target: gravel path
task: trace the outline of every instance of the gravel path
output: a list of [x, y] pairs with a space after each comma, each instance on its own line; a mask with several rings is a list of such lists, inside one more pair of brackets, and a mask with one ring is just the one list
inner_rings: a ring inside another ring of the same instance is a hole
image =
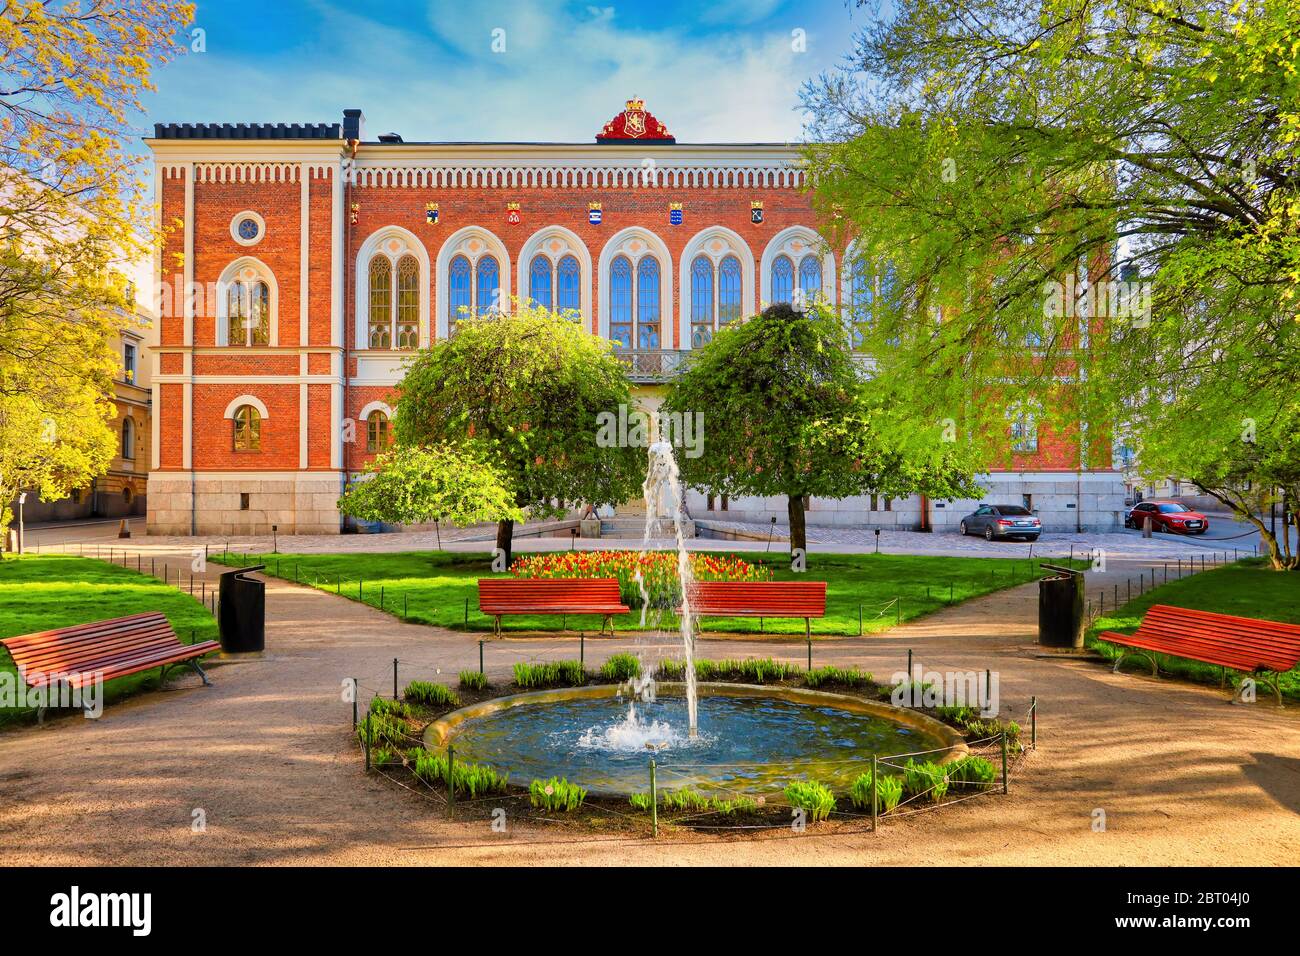
[[[211, 667], [211, 689], [189, 676], [108, 709], [98, 722], [66, 717], [0, 734], [0, 863], [5, 865], [98, 864], [750, 864], [754, 863], [1191, 864], [1294, 864], [1300, 836], [1300, 709], [1229, 705], [1226, 693], [1173, 681], [1114, 674], [1098, 664], [1035, 655], [1036, 589], [1028, 586], [978, 599], [875, 637], [817, 643], [817, 661], [863, 665], [881, 677], [903, 668], [908, 647], [926, 669], [997, 670], [1004, 716], [1023, 715], [1032, 693], [1040, 699], [1039, 750], [1022, 761], [1009, 797], [991, 796], [933, 813], [887, 822], [877, 834], [836, 834], [813, 827], [800, 837], [784, 831], [750, 838], [676, 837], [658, 841], [521, 824], [491, 833], [485, 807], [471, 819], [449, 823], [438, 806], [362, 772], [349, 730], [349, 708], [341, 699], [342, 680], [355, 675], [365, 688], [391, 693], [391, 660], [403, 660], [401, 678], [449, 676], [478, 662], [476, 637], [396, 622], [370, 607], [273, 580], [268, 587], [268, 659]], [[576, 656], [576, 641], [509, 640], [488, 645], [488, 674], [504, 681], [514, 660]], [[702, 657], [769, 655], [801, 661], [803, 646], [743, 640], [705, 641]], [[638, 644], [632, 638], [587, 643], [589, 662]], [[1105, 575], [1090, 574], [1090, 587], [1136, 573], [1137, 563], [1114, 561]], [[1094, 810], [1106, 812], [1106, 832], [1093, 832]], [[201, 833], [191, 825], [198, 810], [207, 822]]]

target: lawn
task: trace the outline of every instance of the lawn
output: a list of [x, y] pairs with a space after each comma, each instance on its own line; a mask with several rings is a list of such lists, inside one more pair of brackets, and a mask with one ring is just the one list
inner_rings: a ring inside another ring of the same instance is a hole
[[[1263, 559], [1250, 559], [1164, 584], [1121, 606], [1118, 611], [1098, 618], [1089, 629], [1085, 642], [1111, 661], [1120, 653], [1119, 647], [1096, 640], [1096, 634], [1106, 630], [1133, 633], [1145, 613], [1154, 603], [1290, 623], [1300, 623], [1300, 574], [1270, 570]], [[1219, 684], [1220, 675], [1218, 666], [1156, 655], [1161, 671], [1199, 682]], [[1280, 684], [1284, 697], [1300, 700], [1300, 667], [1281, 676]]]
[[[788, 556], [740, 554], [744, 559], [771, 567], [775, 580], [826, 580], [828, 589], [826, 618], [813, 622], [813, 634], [858, 635], [860, 611], [862, 633], [877, 632], [952, 604], [1030, 580], [1037, 574], [1038, 561], [991, 558], [957, 558], [876, 554], [858, 555], [809, 555], [807, 573], [791, 573]], [[433, 551], [393, 553], [213, 555], [211, 560], [232, 565], [266, 564], [269, 574], [320, 588], [383, 609], [408, 621], [471, 631], [491, 631], [492, 619], [478, 612], [476, 579], [494, 576], [487, 553], [468, 554]], [[598, 630], [602, 620], [595, 615], [537, 616], [504, 617], [504, 631]], [[707, 631], [803, 635], [803, 620], [731, 618], [707, 618], [702, 627]], [[636, 611], [613, 620], [617, 630], [640, 629], [640, 613]], [[663, 626], [676, 627], [671, 614]]]
[[[166, 615], [183, 643], [217, 638], [217, 623], [199, 601], [151, 576], [94, 559], [59, 555], [27, 555], [0, 559], [0, 639], [13, 636], [148, 611], [161, 611]], [[105, 698], [108, 703], [141, 687], [157, 685], [157, 670], [111, 680], [105, 685]], [[0, 724], [29, 712], [31, 709], [0, 708]], [[7, 652], [0, 650], [0, 671], [14, 672], [14, 666]]]

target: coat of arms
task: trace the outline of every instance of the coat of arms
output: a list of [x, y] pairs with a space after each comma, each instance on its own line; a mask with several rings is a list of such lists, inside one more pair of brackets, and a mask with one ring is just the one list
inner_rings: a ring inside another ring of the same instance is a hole
[[751, 223], [760, 225], [763, 221], [763, 201], [751, 201]]
[[592, 225], [600, 225], [602, 221], [602, 202], [594, 201], [589, 203], [588, 213], [589, 223]]
[[520, 203], [516, 202], [507, 202], [507, 223], [510, 225], [519, 225], [521, 221]]

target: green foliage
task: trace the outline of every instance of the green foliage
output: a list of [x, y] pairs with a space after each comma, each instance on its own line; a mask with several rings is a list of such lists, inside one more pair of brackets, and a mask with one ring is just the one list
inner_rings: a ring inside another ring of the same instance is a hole
[[793, 781], [784, 788], [785, 797], [792, 807], [800, 808], [806, 811], [811, 822], [818, 822], [827, 818], [836, 809], [836, 800], [830, 788], [816, 781]]
[[485, 674], [474, 670], [463, 670], [459, 672], [458, 679], [459, 686], [464, 689], [474, 691], [483, 691], [490, 685]]
[[458, 448], [442, 445], [427, 447], [399, 447], [376, 457], [367, 467], [366, 474], [354, 482], [338, 501], [339, 511], [363, 520], [402, 524], [440, 520], [459, 525], [502, 520], [521, 520], [524, 514], [516, 505], [508, 476], [491, 459], [481, 446], [468, 445]]
[[654, 805], [650, 794], [640, 793], [634, 793], [629, 796], [629, 803], [633, 809], [649, 813]]
[[616, 503], [636, 496], [643, 478], [644, 451], [628, 447], [602, 447], [594, 439], [600, 413], [618, 414], [619, 406], [631, 404], [625, 365], [613, 354], [611, 343], [589, 333], [583, 324], [530, 305], [512, 302], [511, 314], [462, 319], [456, 323], [456, 333], [418, 354], [404, 376], [395, 421], [398, 444], [412, 446], [481, 444], [513, 489], [515, 503], [535, 517], [558, 515], [575, 502]]
[[370, 713], [358, 723], [357, 730], [358, 739], [364, 744], [368, 744], [373, 749], [385, 745], [400, 748], [408, 745], [412, 738], [408, 725], [403, 717], [390, 713]]
[[613, 681], [625, 681], [640, 676], [642, 667], [641, 662], [636, 656], [630, 653], [617, 653], [612, 655], [601, 665], [599, 672], [602, 678]]
[[[804, 90], [816, 146], [808, 148], [818, 207], [833, 226], [831, 245], [853, 235], [854, 253], [841, 269], [862, 268], [875, 293], [848, 316], [874, 360], [873, 385], [924, 430], [950, 419], [957, 434], [984, 447], [990, 463], [1013, 465], [1009, 420], [1026, 412], [1076, 445], [1081, 421], [1091, 440], [1077, 452], [1092, 468], [1110, 464], [1112, 436], [1130, 445], [1144, 474], [1184, 476], [1239, 508], [1244, 487], [1289, 487], [1288, 501], [1300, 502], [1295, 397], [1300, 390], [1300, 325], [1295, 319], [1300, 285], [1300, 164], [1296, 148], [1300, 125], [1300, 8], [1291, 0], [1208, 0], [1195, 4], [1046, 0], [1029, 6], [1001, 0], [898, 0], [887, 20], [861, 34], [843, 72], [826, 76]], [[1126, 261], [1115, 255], [1120, 235]]]
[[420, 680], [409, 682], [403, 692], [404, 700], [430, 707], [458, 706], [460, 702], [459, 696], [450, 688], [441, 684]]
[[993, 764], [985, 758], [971, 754], [946, 764], [946, 774], [950, 783], [960, 787], [979, 789], [991, 784], [997, 779], [997, 772]]
[[940, 706], [935, 709], [935, 715], [939, 718], [959, 726], [965, 725], [969, 721], [978, 717], [979, 709], [971, 706]]
[[382, 766], [400, 764], [402, 763], [402, 758], [397, 750], [386, 746], [381, 746], [372, 750], [370, 756], [372, 766]]
[[[726, 797], [706, 795], [693, 787], [688, 786], [675, 790], [661, 792], [663, 804], [666, 810], [687, 811], [694, 813], [710, 813], [728, 817], [756, 812], [758, 804], [756, 800], [742, 796]], [[642, 794], [643, 800], [633, 802], [633, 806], [639, 809], [649, 810], [649, 796]]]
[[[937, 428], [926, 432], [895, 430], [883, 408], [868, 401], [842, 325], [832, 310], [819, 304], [800, 311], [787, 304], [774, 304], [758, 315], [719, 330], [707, 346], [694, 352], [688, 367], [671, 382], [663, 409], [684, 414], [702, 412], [707, 418], [708, 437], [700, 456], [679, 461], [683, 480], [692, 487], [715, 494], [787, 497], [792, 548], [805, 547], [803, 496], [836, 497], [881, 492], [898, 498], [918, 491], [951, 498], [959, 491], [974, 493], [970, 473], [960, 474], [948, 467], [956, 446], [941, 443]], [[914, 451], [924, 448], [924, 455], [915, 459]]]
[[[725, 659], [717, 661], [702, 659], [695, 659], [696, 678], [700, 681], [734, 681], [761, 684], [785, 681], [798, 676], [803, 672], [798, 666], [768, 658], [758, 659]], [[685, 671], [684, 662], [677, 659], [664, 659], [659, 664], [656, 674], [658, 679], [670, 681], [682, 681]]]
[[403, 701], [375, 696], [371, 700], [368, 710], [371, 714], [390, 716], [405, 719], [411, 717], [411, 711], [409, 705]]
[[872, 684], [872, 674], [855, 667], [844, 668], [828, 665], [806, 671], [803, 676], [804, 681], [811, 689], [829, 685], [855, 688], [865, 687]]
[[946, 795], [948, 788], [947, 774], [944, 766], [930, 761], [918, 762], [909, 758], [903, 768], [903, 787], [909, 797], [923, 795], [932, 802], [938, 802]]
[[[456, 794], [465, 794], [472, 798], [482, 795], [505, 792], [508, 785], [508, 773], [503, 774], [488, 765], [476, 764], [455, 760], [452, 764], [452, 781]], [[414, 755], [412, 772], [418, 777], [431, 784], [447, 785], [448, 761], [445, 754], [419, 750]]]
[[[874, 783], [874, 788], [878, 795], [877, 800], [878, 811], [882, 813], [895, 809], [902, 797], [904, 786], [903, 781], [895, 776], [882, 774]], [[873, 777], [869, 770], [856, 778], [850, 788], [849, 795], [854, 807], [861, 809], [870, 809], [872, 801]]]
[[587, 675], [582, 663], [574, 660], [561, 660], [563, 661], [537, 663], [519, 662], [513, 665], [514, 684], [518, 687], [528, 689], [558, 686], [580, 686], [586, 683]]
[[562, 778], [554, 777], [547, 780], [534, 779], [531, 783], [529, 789], [531, 805], [535, 808], [551, 811], [571, 812], [584, 802], [588, 792], [585, 789]]

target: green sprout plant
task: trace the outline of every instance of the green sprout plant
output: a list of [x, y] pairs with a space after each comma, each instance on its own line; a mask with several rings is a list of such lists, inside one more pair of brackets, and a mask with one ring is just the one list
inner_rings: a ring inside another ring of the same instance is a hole
[[547, 780], [534, 779], [529, 786], [530, 802], [534, 808], [550, 811], [570, 812], [576, 809], [586, 800], [587, 790], [560, 777], [553, 777]]
[[416, 680], [409, 683], [403, 691], [403, 697], [406, 701], [430, 707], [455, 706], [459, 704], [459, 696], [451, 689], [444, 685], [427, 681]]
[[791, 806], [806, 811], [811, 822], [818, 822], [826, 819], [836, 808], [836, 800], [830, 788], [816, 781], [793, 781], [785, 787], [784, 796]]
[[856, 778], [849, 790], [850, 800], [857, 809], [870, 809], [872, 802], [872, 789], [877, 792], [877, 806], [880, 811], [886, 813], [895, 809], [902, 798], [904, 787], [903, 781], [892, 775], [881, 775], [873, 781], [873, 774], [869, 770]]
[[459, 673], [458, 678], [459, 686], [463, 689], [473, 691], [483, 691], [489, 686], [486, 675], [478, 671], [470, 670], [464, 670]]
[[617, 653], [612, 655], [601, 665], [599, 672], [601, 677], [611, 681], [624, 682], [640, 676], [642, 668], [640, 660], [634, 655], [630, 653]]

